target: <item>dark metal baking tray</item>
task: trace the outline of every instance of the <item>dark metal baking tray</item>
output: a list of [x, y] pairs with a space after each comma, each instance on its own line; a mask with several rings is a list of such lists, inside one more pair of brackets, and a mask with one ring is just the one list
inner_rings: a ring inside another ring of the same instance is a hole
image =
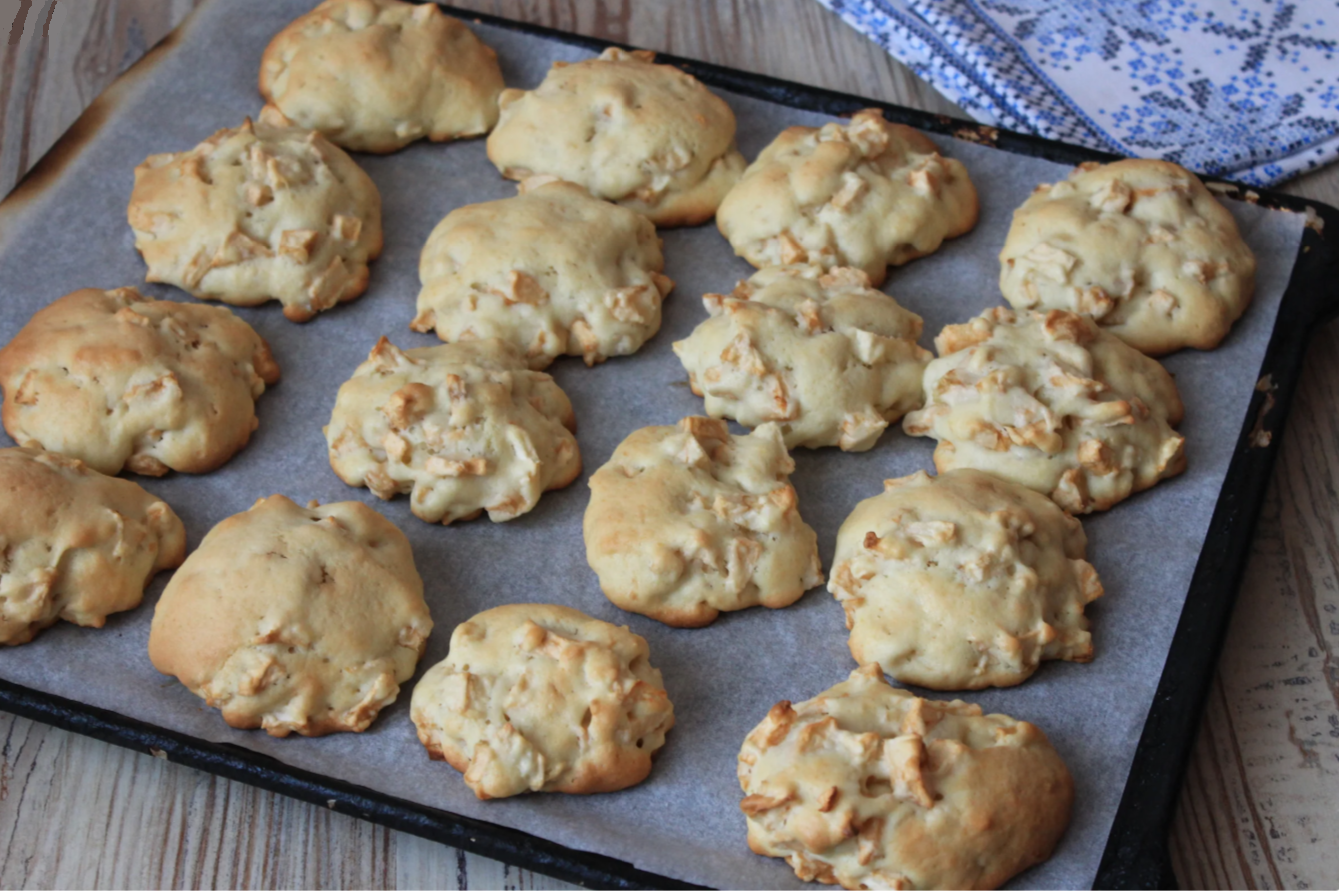
[[[1215, 183], [1221, 194], [1310, 217], [1259, 373], [1259, 385], [1244, 420], [1110, 834], [1093, 886], [1119, 888], [1172, 887], [1175, 883], [1167, 850], [1167, 835], [1201, 713], [1248, 556], [1254, 530], [1312, 330], [1339, 312], [1339, 251], [1333, 243], [1339, 230], [1339, 211], [1313, 201], [1229, 183]], [[49, 724], [257, 786], [582, 885], [597, 887], [697, 887], [672, 878], [640, 871], [626, 862], [566, 847], [517, 830], [435, 809], [292, 767], [246, 748], [194, 738], [102, 709], [0, 680], [0, 708]], [[1069, 164], [1115, 159], [1106, 153], [868, 99], [660, 53], [657, 61], [676, 65], [712, 87], [809, 111], [842, 116], [865, 107], [881, 107], [889, 120], [1010, 152]], [[464, 19], [598, 51], [613, 42], [444, 7]]]

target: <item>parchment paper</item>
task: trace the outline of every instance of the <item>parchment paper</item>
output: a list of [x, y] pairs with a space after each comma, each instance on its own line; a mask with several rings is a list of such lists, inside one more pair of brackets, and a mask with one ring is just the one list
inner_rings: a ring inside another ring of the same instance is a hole
[[[482, 140], [443, 145], [420, 144], [388, 157], [357, 156], [383, 195], [386, 244], [365, 297], [300, 326], [284, 320], [277, 304], [238, 312], [270, 340], [284, 379], [259, 401], [260, 426], [250, 445], [222, 469], [207, 475], [136, 479], [181, 513], [193, 548], [213, 524], [274, 492], [300, 501], [361, 499], [390, 517], [411, 539], [436, 625], [419, 671], [443, 658], [454, 626], [479, 610], [507, 602], [544, 601], [567, 604], [645, 635], [675, 705], [677, 721], [648, 781], [626, 792], [592, 796], [536, 795], [479, 803], [451, 768], [428, 760], [407, 715], [412, 680], [366, 734], [275, 740], [260, 732], [234, 731], [177, 682], [155, 673], [145, 653], [160, 578], [138, 610], [113, 618], [102, 631], [59, 624], [29, 645], [0, 651], [0, 677], [196, 736], [251, 747], [292, 765], [626, 860], [648, 871], [724, 887], [790, 887], [799, 884], [785, 863], [756, 856], [747, 849], [735, 770], [740, 741], [778, 699], [807, 699], [844, 678], [852, 668], [840, 606], [821, 588], [785, 610], [727, 614], [706, 630], [675, 630], [610, 605], [585, 562], [580, 523], [588, 495], [585, 476], [566, 489], [545, 495], [534, 512], [504, 525], [481, 520], [445, 528], [414, 519], [404, 498], [388, 503], [342, 484], [329, 469], [322, 430], [339, 387], [383, 332], [404, 348], [437, 342], [412, 331], [418, 254], [432, 226], [455, 206], [515, 194], [487, 161]], [[1078, 785], [1073, 822], [1053, 859], [1015, 881], [1031, 887], [1085, 887], [1093, 878], [1303, 230], [1301, 217], [1228, 201], [1260, 261], [1257, 299], [1223, 347], [1210, 354], [1187, 351], [1168, 360], [1187, 402], [1188, 473], [1084, 523], [1107, 595], [1091, 608], [1097, 657], [1090, 665], [1049, 662], [1024, 686], [965, 697], [1044, 727], [1069, 765]], [[179, 290], [142, 284], [144, 270], [124, 217], [134, 166], [150, 153], [181, 150], [259, 110], [255, 79], [261, 52], [273, 32], [312, 4], [307, 0], [229, 0], [206, 5], [185, 37], [44, 196], [22, 211], [0, 240], [0, 338], [10, 339], [35, 310], [75, 288], [133, 285], [161, 298], [191, 300]], [[664, 329], [637, 354], [588, 369], [575, 359], [560, 360], [552, 370], [575, 404], [587, 476], [633, 429], [703, 411], [670, 347], [706, 316], [699, 295], [728, 289], [751, 272], [711, 225], [663, 232], [669, 273], [678, 284], [665, 306]], [[981, 194], [982, 217], [974, 232], [891, 274], [886, 290], [926, 319], [925, 346], [940, 328], [998, 303], [996, 256], [1013, 210], [1037, 183], [1065, 176], [1060, 165], [941, 138], [945, 151], [964, 160]], [[908, 438], [895, 427], [867, 454], [797, 450], [795, 480], [803, 516], [817, 529], [825, 570], [830, 564], [837, 527], [857, 501], [880, 491], [882, 479], [931, 468], [932, 440]], [[554, 60], [583, 58], [584, 50], [480, 26], [477, 33], [498, 50], [508, 85], [533, 87]], [[739, 117], [739, 146], [750, 159], [785, 125], [822, 123], [821, 116], [725, 94]]]

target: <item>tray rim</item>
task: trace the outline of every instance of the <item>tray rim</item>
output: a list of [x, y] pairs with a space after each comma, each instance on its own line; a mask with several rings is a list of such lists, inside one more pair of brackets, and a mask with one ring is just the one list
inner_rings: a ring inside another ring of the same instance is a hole
[[[1168, 888], [1176, 886], [1166, 837], [1244, 572], [1258, 518], [1312, 333], [1319, 324], [1339, 315], [1339, 249], [1322, 234], [1339, 232], [1339, 210], [1322, 202], [1207, 176], [1200, 177], [1219, 195], [1309, 217], [1276, 317], [1253, 394], [1210, 523], [1093, 884], [1097, 888]], [[583, 886], [630, 888], [698, 888], [702, 886], [645, 871], [616, 858], [559, 844], [527, 832], [424, 805], [291, 766], [262, 753], [229, 743], [215, 743], [0, 678], [0, 709], [47, 724], [272, 791]], [[714, 88], [807, 111], [845, 116], [863, 108], [881, 108], [887, 119], [941, 135], [1059, 163], [1108, 162], [1125, 156], [657, 51], [656, 61], [680, 68]], [[408, 0], [415, 3], [436, 2], [444, 12], [464, 20], [598, 51], [610, 46], [636, 50], [632, 45], [455, 7], [433, 0]], [[0, 203], [8, 203], [44, 166], [41, 158]], [[168, 47], [191, 22], [189, 17], [146, 54]], [[53, 155], [79, 123], [78, 119], [45, 154]]]

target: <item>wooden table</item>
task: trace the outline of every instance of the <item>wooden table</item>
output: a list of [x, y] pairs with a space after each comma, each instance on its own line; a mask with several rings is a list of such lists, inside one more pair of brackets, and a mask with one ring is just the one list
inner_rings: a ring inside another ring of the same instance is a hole
[[[1177, 874], [1186, 887], [1335, 887], [1339, 882], [1339, 414], [1339, 332], [1330, 324], [1316, 334], [1182, 795], [1171, 843]], [[0, 713], [0, 887], [152, 887], [157, 886], [568, 887], [559, 882], [263, 791]], [[462, 6], [935, 111], [962, 114], [948, 101], [812, 0], [455, 0]], [[10, 36], [0, 66], [0, 194], [6, 193], [104, 88], [203, 0], [0, 0], [0, 20]], [[1339, 205], [1339, 165], [1288, 184], [1290, 191]]]

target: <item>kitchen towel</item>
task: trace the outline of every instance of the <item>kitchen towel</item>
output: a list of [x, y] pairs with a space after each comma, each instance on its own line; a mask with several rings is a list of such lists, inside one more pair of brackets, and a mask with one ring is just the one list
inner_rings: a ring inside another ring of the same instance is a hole
[[1113, 152], [1169, 160], [1203, 173], [1260, 186], [1272, 185], [1339, 158], [1339, 0], [899, 0], [820, 0], [981, 122]]

